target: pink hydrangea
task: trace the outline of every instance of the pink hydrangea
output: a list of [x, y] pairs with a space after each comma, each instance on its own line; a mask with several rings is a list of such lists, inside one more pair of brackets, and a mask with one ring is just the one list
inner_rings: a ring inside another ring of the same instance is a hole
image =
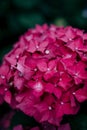
[[42, 122], [46, 121], [50, 123], [55, 125], [59, 125], [64, 115], [76, 114], [78, 111], [80, 107], [80, 103], [86, 100], [87, 100], [87, 34], [84, 33], [84, 31], [75, 28], [69, 27], [58, 27], [54, 25], [48, 26], [45, 24], [42, 26], [36, 25], [36, 28], [32, 29], [29, 29], [25, 34], [21, 36], [19, 40], [14, 46], [12, 50], [3, 58], [3, 62], [0, 68], [0, 103], [1, 103], [3, 99], [3, 97], [6, 102], [10, 104], [10, 106], [14, 108], [19, 109], [29, 116], [33, 116], [38, 122]]

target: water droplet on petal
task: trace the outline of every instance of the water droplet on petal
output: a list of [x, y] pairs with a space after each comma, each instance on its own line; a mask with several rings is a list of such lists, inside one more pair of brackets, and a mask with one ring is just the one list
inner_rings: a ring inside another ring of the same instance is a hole
[[52, 110], [52, 107], [50, 106], [47, 108], [50, 110]]
[[69, 41], [72, 41], [72, 38], [69, 38]]
[[3, 75], [0, 76], [2, 77], [0, 78], [5, 79], [5, 76]]
[[47, 71], [50, 71], [50, 68], [47, 68]]
[[13, 84], [13, 82], [11, 82], [10, 81], [9, 86], [12, 86]]
[[78, 50], [77, 46], [75, 49], [76, 50]]
[[37, 68], [35, 68], [34, 70], [36, 73], [37, 69]]
[[61, 102], [61, 105], [65, 104], [63, 103], [65, 102]]
[[80, 74], [76, 73], [75, 72], [75, 76], [78, 76]]
[[36, 46], [37, 50], [39, 47], [40, 46]]
[[62, 78], [60, 78], [59, 81], [62, 81]]
[[4, 91], [7, 91], [9, 89], [5, 88]]
[[20, 58], [19, 57], [19, 55], [16, 55], [16, 59]]
[[47, 50], [46, 49], [45, 54], [49, 54], [50, 52], [51, 51]]
[[75, 92], [71, 93], [74, 95], [75, 95]]
[[57, 72], [57, 68], [55, 66], [54, 71]]

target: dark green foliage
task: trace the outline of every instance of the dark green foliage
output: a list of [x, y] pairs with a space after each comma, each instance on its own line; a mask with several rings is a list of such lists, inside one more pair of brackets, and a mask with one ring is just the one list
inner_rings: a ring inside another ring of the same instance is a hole
[[33, 127], [38, 125], [38, 124], [33, 118], [26, 115], [22, 112], [18, 111], [20, 112], [16, 112], [11, 121], [11, 124], [9, 129], [12, 130], [13, 127], [21, 124], [24, 126], [28, 126]]

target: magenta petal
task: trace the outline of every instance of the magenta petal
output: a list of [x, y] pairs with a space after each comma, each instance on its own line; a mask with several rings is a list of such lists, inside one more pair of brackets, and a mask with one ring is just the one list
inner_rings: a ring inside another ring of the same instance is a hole
[[29, 44], [28, 50], [26, 50], [32, 53], [36, 51], [36, 46], [34, 42], [32, 40]]
[[31, 128], [30, 130], [40, 130], [39, 127], [33, 127], [35, 128]]
[[72, 39], [76, 37], [76, 33], [74, 29], [71, 27], [66, 27], [65, 30], [65, 35], [66, 35], [68, 39]]
[[54, 85], [50, 83], [47, 83], [45, 86], [45, 91], [51, 93], [52, 93], [54, 89]]
[[82, 102], [86, 100], [87, 100], [87, 90], [85, 91], [84, 89], [80, 89], [76, 91], [75, 94], [76, 99], [80, 102]]
[[78, 112], [79, 108], [79, 106], [73, 107], [72, 108], [70, 103], [65, 103], [63, 106], [64, 115], [65, 114], [76, 114]]
[[56, 61], [55, 60], [51, 60], [48, 64], [48, 67], [51, 71], [51, 69], [55, 68], [56, 64]]
[[59, 100], [62, 95], [62, 90], [59, 88], [55, 87], [53, 92], [55, 96], [56, 96]]
[[4, 99], [6, 102], [10, 104], [11, 102], [12, 96], [10, 91], [7, 91], [5, 94]]
[[47, 64], [44, 60], [40, 60], [37, 64], [37, 66], [40, 71], [45, 72], [47, 69]]
[[41, 43], [39, 47], [39, 51], [44, 52], [44, 51], [46, 48], [48, 44], [48, 43], [49, 42], [45, 41]]
[[13, 130], [23, 130], [23, 129], [22, 125], [18, 125], [14, 127]]

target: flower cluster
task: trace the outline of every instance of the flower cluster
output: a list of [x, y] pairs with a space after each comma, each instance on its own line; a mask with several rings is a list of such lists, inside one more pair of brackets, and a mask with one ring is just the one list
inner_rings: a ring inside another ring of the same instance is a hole
[[77, 113], [80, 107], [80, 103], [86, 100], [87, 100], [87, 34], [80, 30], [75, 28], [69, 27], [63, 28], [65, 27], [58, 27], [54, 25], [48, 26], [45, 24], [42, 26], [37, 25], [35, 29], [29, 29], [24, 35], [20, 37], [19, 41], [14, 45], [13, 49], [9, 53], [4, 56], [3, 62], [0, 68], [0, 99], [3, 97], [6, 102], [9, 103], [12, 108], [20, 109], [22, 111], [26, 114], [30, 116], [33, 116], [38, 122], [42, 122], [47, 121], [52, 124], [57, 125], [59, 125], [64, 115], [75, 114]]

